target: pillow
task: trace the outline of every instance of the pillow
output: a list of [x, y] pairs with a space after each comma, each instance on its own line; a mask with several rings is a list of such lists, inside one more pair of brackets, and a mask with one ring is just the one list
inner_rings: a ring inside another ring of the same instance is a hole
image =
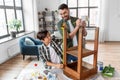
[[27, 38], [25, 38], [25, 45], [35, 45], [35, 44], [31, 39]]

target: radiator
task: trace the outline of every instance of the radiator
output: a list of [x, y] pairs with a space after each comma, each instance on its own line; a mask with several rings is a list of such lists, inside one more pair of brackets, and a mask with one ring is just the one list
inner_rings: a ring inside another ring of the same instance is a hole
[[14, 44], [8, 47], [7, 52], [9, 57], [15, 56], [16, 54], [20, 52], [20, 49], [18, 43]]

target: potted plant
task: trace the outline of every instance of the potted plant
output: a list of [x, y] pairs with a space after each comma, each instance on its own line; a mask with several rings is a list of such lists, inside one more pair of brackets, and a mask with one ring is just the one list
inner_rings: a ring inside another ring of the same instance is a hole
[[21, 21], [17, 19], [14, 19], [10, 21], [8, 25], [9, 29], [10, 29], [12, 38], [15, 38], [17, 33], [18, 33], [21, 26]]

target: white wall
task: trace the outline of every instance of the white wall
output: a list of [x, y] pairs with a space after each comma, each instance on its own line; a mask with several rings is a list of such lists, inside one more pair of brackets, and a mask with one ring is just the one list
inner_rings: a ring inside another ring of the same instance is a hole
[[38, 20], [37, 9], [36, 0], [23, 0], [23, 10], [24, 14], [25, 26], [26, 31], [36, 31], [37, 33], [38, 29]]
[[18, 37], [14, 39], [12, 39], [6, 42], [2, 43], [0, 43], [0, 64], [6, 61], [7, 60], [8, 60], [13, 57], [17, 55], [19, 52], [20, 54], [19, 40], [20, 38], [26, 36], [30, 36], [34, 38], [34, 32], [30, 33], [26, 35], [19, 37]]
[[108, 7], [109, 7], [108, 14], [106, 14], [110, 17], [106, 19], [108, 22], [108, 24], [106, 25], [108, 25], [106, 29], [107, 30], [106, 33], [106, 40], [109, 41], [120, 41], [120, 36], [119, 38], [120, 33], [119, 29], [120, 31], [120, 5], [119, 7], [120, 3], [120, 0], [107, 0], [109, 4]]
[[57, 10], [60, 2], [60, 0], [37, 0], [37, 6], [38, 4], [37, 8], [38, 6], [38, 11], [44, 11], [45, 9], [46, 8], [47, 8], [52, 11], [53, 10]]
[[38, 11], [44, 11], [45, 9], [46, 8], [47, 8], [51, 10], [58, 10], [58, 6], [63, 3], [66, 3], [66, 0], [37, 0], [37, 5]]

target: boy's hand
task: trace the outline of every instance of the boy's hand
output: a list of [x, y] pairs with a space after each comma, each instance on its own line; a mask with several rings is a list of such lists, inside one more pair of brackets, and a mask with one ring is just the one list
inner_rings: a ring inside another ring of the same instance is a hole
[[65, 66], [62, 64], [58, 64], [47, 61], [46, 64], [49, 66], [53, 66], [57, 68], [61, 68], [61, 69]]
[[61, 69], [65, 66], [62, 64], [56, 64], [57, 69], [58, 68], [62, 68]]

